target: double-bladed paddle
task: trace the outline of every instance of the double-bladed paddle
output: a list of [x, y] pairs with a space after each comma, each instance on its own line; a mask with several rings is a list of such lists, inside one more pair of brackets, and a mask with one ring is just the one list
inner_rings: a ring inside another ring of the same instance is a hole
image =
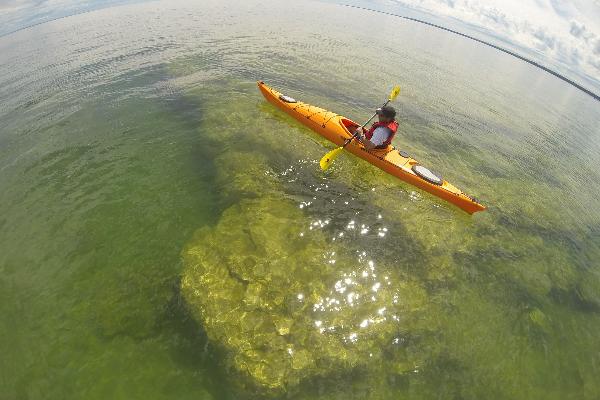
[[[357, 137], [358, 133], [363, 130], [368, 123], [378, 114], [374, 113], [361, 127], [361, 129], [356, 131], [353, 136], [346, 140], [342, 146], [335, 149], [327, 153], [320, 161], [320, 166], [323, 171], [327, 170], [335, 159], [342, 151], [353, 139]], [[400, 92], [400, 86], [395, 86], [392, 90], [387, 100], [381, 107], [385, 106], [396, 98]]]

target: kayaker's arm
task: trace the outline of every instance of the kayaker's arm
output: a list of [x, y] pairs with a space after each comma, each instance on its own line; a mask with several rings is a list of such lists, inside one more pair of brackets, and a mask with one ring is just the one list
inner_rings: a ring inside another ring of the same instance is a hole
[[[360, 127], [356, 129], [355, 133], [358, 133], [357, 137], [360, 142], [364, 145], [366, 150], [368, 151], [372, 151], [373, 149], [377, 148], [378, 145], [365, 137], [363, 128], [361, 127]], [[382, 143], [385, 141], [385, 138], [380, 138]], [[381, 129], [383, 128], [379, 128], [377, 129]]]
[[362, 127], [358, 127], [357, 129], [356, 127], [355, 134], [357, 135], [357, 139], [363, 144], [368, 151], [372, 150], [375, 146], [372, 142], [367, 139], [364, 134], [364, 130]]
[[354, 132], [354, 133], [359, 140], [362, 141], [364, 138], [364, 129], [361, 127], [357, 127]]

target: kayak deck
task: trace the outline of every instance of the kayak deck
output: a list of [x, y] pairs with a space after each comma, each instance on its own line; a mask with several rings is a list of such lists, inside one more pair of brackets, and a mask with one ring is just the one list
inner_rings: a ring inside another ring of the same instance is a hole
[[[386, 148], [368, 151], [359, 140], [354, 140], [345, 148], [350, 152], [394, 176], [410, 184], [450, 202], [470, 214], [487, 209], [482, 204], [445, 180], [435, 183], [430, 182], [413, 171], [413, 167], [422, 165], [404, 152], [400, 152], [390, 145]], [[258, 87], [267, 100], [333, 143], [340, 146], [345, 142], [360, 125], [349, 119], [327, 110], [298, 101], [284, 95], [268, 86], [264, 82], [258, 81]]]

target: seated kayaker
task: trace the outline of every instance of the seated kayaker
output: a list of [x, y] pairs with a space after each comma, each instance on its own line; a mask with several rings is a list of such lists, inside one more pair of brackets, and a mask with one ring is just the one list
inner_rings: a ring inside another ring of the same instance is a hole
[[358, 135], [359, 139], [364, 145], [367, 150], [379, 149], [383, 149], [390, 145], [398, 129], [398, 124], [395, 120], [396, 112], [394, 108], [390, 106], [385, 106], [376, 110], [379, 121], [373, 124], [371, 128], [367, 132], [363, 132], [361, 128], [357, 128]]

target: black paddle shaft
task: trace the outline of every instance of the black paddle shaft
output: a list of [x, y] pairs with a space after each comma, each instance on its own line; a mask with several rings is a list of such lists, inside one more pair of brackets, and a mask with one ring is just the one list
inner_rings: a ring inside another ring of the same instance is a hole
[[[344, 148], [354, 139], [355, 139], [360, 131], [356, 131], [353, 136], [345, 141], [342, 147], [343, 148]], [[361, 127], [361, 132], [363, 128], [364, 129], [366, 125], [370, 123], [370, 122], [377, 114], [378, 113], [374, 113]], [[386, 106], [392, 100], [388, 99], [380, 108], [382, 108]]]

